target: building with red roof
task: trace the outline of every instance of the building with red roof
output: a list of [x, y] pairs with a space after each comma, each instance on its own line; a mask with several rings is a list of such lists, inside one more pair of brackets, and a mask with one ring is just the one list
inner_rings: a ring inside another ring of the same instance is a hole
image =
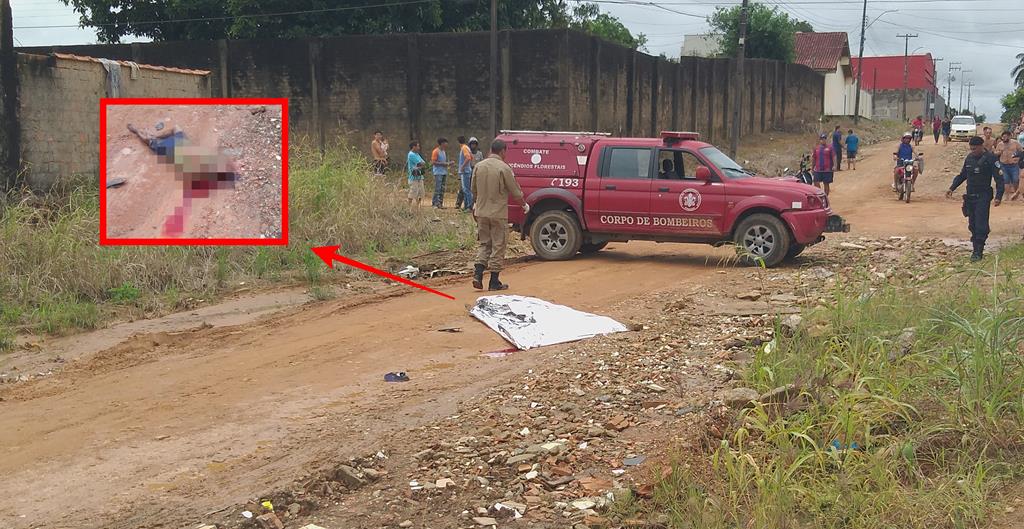
[[[855, 77], [862, 64], [861, 88], [873, 94], [873, 117], [877, 119], [897, 119], [910, 120], [919, 115], [929, 118], [935, 115], [943, 115], [945, 111], [945, 101], [938, 89], [934, 60], [930, 54], [865, 57], [861, 61], [855, 58], [851, 62]], [[903, 98], [904, 88], [906, 88], [906, 116], [903, 115]], [[904, 75], [906, 71], [906, 86], [904, 86]]]
[[[824, 94], [823, 115], [853, 115], [855, 107], [855, 79], [851, 65], [851, 55], [847, 32], [797, 32], [795, 36], [795, 62], [806, 66], [824, 75]], [[871, 104], [869, 94], [861, 93], [861, 116], [868, 117]]]

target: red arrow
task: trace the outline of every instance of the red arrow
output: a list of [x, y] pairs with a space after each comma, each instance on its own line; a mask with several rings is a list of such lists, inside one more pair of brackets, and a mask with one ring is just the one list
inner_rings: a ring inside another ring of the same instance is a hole
[[340, 255], [336, 252], [341, 248], [338, 244], [333, 246], [314, 247], [310, 249], [326, 263], [329, 268], [334, 268], [333, 261], [337, 260], [343, 263], [387, 278], [402, 283], [433, 293], [451, 300], [456, 299], [452, 296], [430, 288], [420, 284], [373, 267], [358, 261]]

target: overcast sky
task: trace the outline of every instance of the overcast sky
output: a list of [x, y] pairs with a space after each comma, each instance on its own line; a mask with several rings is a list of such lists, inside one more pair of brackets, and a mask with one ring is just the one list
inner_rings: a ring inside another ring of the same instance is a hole
[[[867, 30], [865, 55], [903, 55], [905, 39], [897, 38], [897, 34], [918, 34], [910, 40], [910, 50], [919, 54], [928, 52], [942, 60], [937, 64], [943, 93], [949, 62], [961, 62], [964, 69], [974, 70], [964, 78], [977, 84], [972, 88], [972, 102], [979, 112], [997, 119], [1002, 110], [998, 99], [1013, 88], [1009, 72], [1016, 63], [1015, 54], [1024, 52], [1024, 0], [868, 0], [868, 21], [876, 20]], [[708, 0], [596, 0], [602, 10], [617, 16], [633, 33], [645, 33], [649, 37], [648, 51], [678, 57], [684, 34], [704, 33], [708, 30], [706, 18], [718, 6], [739, 4], [739, 0], [712, 1]], [[71, 8], [56, 0], [12, 0], [16, 45], [83, 44], [96, 42], [93, 30], [74, 27], [33, 29], [29, 26], [77, 25], [78, 17]], [[811, 23], [816, 31], [844, 31], [848, 33], [853, 55], [858, 53], [862, 4], [855, 0], [775, 0], [764, 3], [778, 7], [793, 16]], [[952, 101], [959, 102], [959, 79], [953, 83]], [[1023, 6], [1015, 10], [1007, 8], [1012, 5]], [[882, 13], [894, 9], [899, 12]]]

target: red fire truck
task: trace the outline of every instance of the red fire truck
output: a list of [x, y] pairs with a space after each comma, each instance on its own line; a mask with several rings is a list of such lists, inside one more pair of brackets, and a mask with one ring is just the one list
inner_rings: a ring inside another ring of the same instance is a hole
[[737, 245], [744, 260], [773, 266], [799, 255], [806, 247], [824, 240], [823, 232], [849, 231], [849, 225], [832, 212], [824, 192], [802, 183], [760, 177], [746, 170], [715, 147], [699, 140], [699, 134], [691, 132], [662, 132], [660, 138], [615, 138], [603, 133], [523, 131], [503, 131], [499, 137], [509, 145], [506, 160], [512, 168], [531, 208], [527, 217], [518, 205], [510, 204], [509, 219], [514, 229], [530, 239], [537, 255], [545, 260], [563, 260], [599, 251], [609, 243], [633, 240]]

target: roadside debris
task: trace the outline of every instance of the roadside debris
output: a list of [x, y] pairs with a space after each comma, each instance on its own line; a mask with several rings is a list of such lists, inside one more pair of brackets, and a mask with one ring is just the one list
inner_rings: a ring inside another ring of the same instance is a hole
[[444, 328], [437, 329], [438, 332], [459, 333], [463, 330], [459, 327], [444, 327]]
[[414, 279], [420, 276], [420, 269], [411, 265], [408, 265], [395, 274], [406, 279]]
[[513, 295], [481, 296], [470, 311], [472, 315], [520, 349], [527, 349], [555, 344], [575, 341], [599, 335], [628, 331], [626, 326], [608, 317], [582, 312], [565, 306], [553, 304], [537, 298]]
[[399, 372], [390, 372], [384, 375], [384, 382], [405, 382], [411, 380], [406, 373], [401, 371]]

